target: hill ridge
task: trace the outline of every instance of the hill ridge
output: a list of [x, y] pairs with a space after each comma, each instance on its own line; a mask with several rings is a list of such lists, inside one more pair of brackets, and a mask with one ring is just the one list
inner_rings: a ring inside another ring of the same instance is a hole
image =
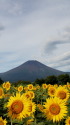
[[24, 63], [6, 72], [2, 73], [0, 73], [0, 77], [5, 81], [15, 82], [19, 80], [29, 81], [33, 82], [34, 81], [38, 78], [44, 78], [51, 75], [58, 75], [66, 73], [59, 70], [57, 70], [48, 66], [47, 66], [44, 64], [36, 60], [29, 60]]

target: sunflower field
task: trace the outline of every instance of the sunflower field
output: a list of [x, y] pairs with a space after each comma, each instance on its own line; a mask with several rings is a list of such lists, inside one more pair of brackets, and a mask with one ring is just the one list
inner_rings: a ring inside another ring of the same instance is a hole
[[65, 85], [58, 85], [56, 84], [54, 85], [43, 83], [41, 86], [37, 84], [35, 85], [31, 84], [25, 85], [18, 85], [16, 86], [12, 84], [8, 81], [6, 82], [5, 82], [1, 85], [0, 86], [0, 125], [70, 125], [70, 83], [68, 83]]

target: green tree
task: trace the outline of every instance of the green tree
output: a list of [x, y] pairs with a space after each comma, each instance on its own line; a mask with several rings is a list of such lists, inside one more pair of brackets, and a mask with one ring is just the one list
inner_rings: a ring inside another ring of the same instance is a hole
[[45, 79], [41, 78], [43, 79], [38, 79], [38, 77], [35, 81], [35, 83], [40, 85], [44, 83], [45, 83]]
[[0, 84], [2, 84], [4, 82], [0, 77]]
[[58, 79], [59, 83], [63, 84], [67, 84], [65, 83], [70, 82], [70, 76], [67, 74], [62, 74], [58, 76]]
[[53, 76], [48, 76], [45, 80], [46, 83], [48, 84], [52, 84], [53, 85], [58, 83], [58, 80], [56, 76], [52, 75]]

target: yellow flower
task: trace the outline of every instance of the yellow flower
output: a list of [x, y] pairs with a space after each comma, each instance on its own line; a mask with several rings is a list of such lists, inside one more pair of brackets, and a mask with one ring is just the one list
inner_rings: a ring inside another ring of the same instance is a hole
[[35, 95], [33, 91], [28, 91], [28, 92], [30, 95], [30, 99], [32, 99], [36, 96]]
[[0, 119], [0, 125], [6, 125], [7, 123], [6, 119], [3, 120], [1, 116]]
[[40, 89], [40, 86], [38, 85], [37, 84], [36, 89]]
[[53, 96], [55, 95], [56, 88], [53, 86], [52, 86], [48, 88], [48, 95]]
[[28, 90], [33, 90], [33, 85], [31, 84], [28, 85]]
[[4, 82], [2, 85], [3, 88], [5, 88], [6, 83]]
[[23, 86], [19, 86], [18, 89], [19, 92], [23, 91]]
[[58, 86], [56, 93], [55, 91], [55, 96], [65, 101], [67, 101], [69, 97], [69, 93], [67, 89], [64, 87], [60, 86], [59, 88]]
[[0, 99], [3, 98], [4, 94], [3, 90], [0, 86]]
[[60, 99], [56, 97], [52, 98], [50, 98], [46, 99], [45, 106], [44, 104], [45, 109], [44, 110], [45, 116], [46, 116], [48, 120], [53, 120], [53, 122], [58, 122], [62, 120], [66, 115], [67, 111], [67, 105], [66, 107], [65, 102]]
[[9, 81], [5, 83], [5, 89], [8, 90], [10, 89], [11, 85]]
[[28, 87], [24, 87], [24, 90], [27, 91], [28, 91]]
[[68, 117], [65, 121], [65, 125], [70, 125], [70, 117]]
[[36, 104], [35, 103], [31, 101], [30, 104], [28, 111], [29, 112], [29, 116], [33, 116], [34, 111], [35, 113], [36, 108]]
[[13, 119], [19, 119], [23, 120], [21, 119], [26, 117], [26, 114], [30, 115], [28, 114], [30, 114], [28, 110], [30, 105], [31, 104], [29, 100], [27, 100], [27, 98], [23, 95], [25, 94], [20, 95], [20, 93], [16, 93], [16, 96], [11, 96], [9, 100], [7, 105], [8, 111], [8, 116], [12, 118]]
[[14, 94], [4, 94], [4, 97], [9, 97], [13, 95]]
[[56, 88], [59, 86], [56, 84], [53, 86]]
[[45, 89], [47, 88], [47, 84], [43, 83], [45, 84], [42, 84], [42, 88]]
[[27, 120], [27, 125], [31, 125], [31, 122], [35, 121], [33, 120], [35, 119], [31, 119]]
[[68, 82], [67, 83], [68, 86], [70, 83]]
[[41, 104], [37, 104], [37, 106], [42, 113], [44, 108]]
[[32, 98], [31, 97], [30, 93], [27, 91], [28, 92], [24, 93], [24, 96], [28, 99]]

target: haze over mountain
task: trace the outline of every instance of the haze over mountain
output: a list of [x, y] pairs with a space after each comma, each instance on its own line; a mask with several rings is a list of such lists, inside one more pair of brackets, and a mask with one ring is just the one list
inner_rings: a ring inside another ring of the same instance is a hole
[[35, 60], [30, 60], [17, 67], [6, 72], [2, 73], [0, 73], [0, 77], [5, 81], [16, 82], [19, 80], [29, 81], [33, 82], [34, 81], [38, 78], [44, 78], [51, 75], [58, 75], [66, 73], [61, 71], [60, 71], [47, 66]]

